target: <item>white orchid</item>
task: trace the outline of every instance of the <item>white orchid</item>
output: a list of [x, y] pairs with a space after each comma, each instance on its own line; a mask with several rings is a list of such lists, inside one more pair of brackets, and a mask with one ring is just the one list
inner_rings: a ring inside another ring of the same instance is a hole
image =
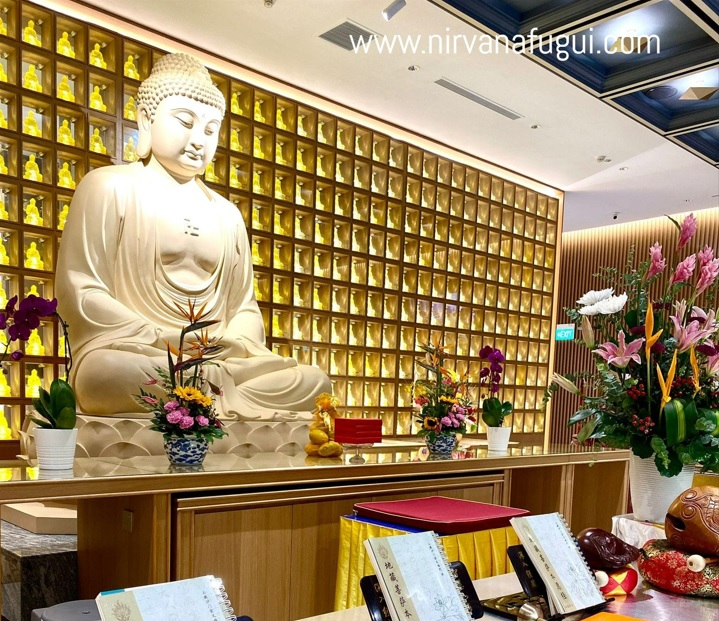
[[614, 294], [614, 288], [607, 288], [609, 289], [597, 290], [590, 290], [577, 300], [577, 304], [584, 305], [584, 306], [593, 305], [604, 300], [608, 298]]

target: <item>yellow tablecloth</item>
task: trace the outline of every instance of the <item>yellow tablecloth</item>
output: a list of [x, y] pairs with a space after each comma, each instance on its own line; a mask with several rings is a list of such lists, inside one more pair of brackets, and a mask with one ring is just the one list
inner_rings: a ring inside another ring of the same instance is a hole
[[[375, 524], [342, 516], [340, 520], [340, 540], [335, 599], [335, 611], [363, 605], [364, 601], [361, 592], [359, 582], [362, 577], [374, 573], [363, 543], [367, 539], [376, 537], [405, 534], [407, 530]], [[470, 577], [474, 580], [507, 573], [513, 570], [506, 554], [507, 547], [519, 543], [512, 526], [463, 534], [442, 536], [440, 538], [449, 561], [460, 561], [467, 567]]]

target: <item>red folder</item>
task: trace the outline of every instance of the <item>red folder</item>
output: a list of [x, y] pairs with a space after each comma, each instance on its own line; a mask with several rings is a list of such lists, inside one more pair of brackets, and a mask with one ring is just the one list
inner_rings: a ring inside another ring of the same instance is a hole
[[357, 503], [353, 506], [358, 516], [424, 530], [432, 530], [440, 534], [457, 534], [509, 526], [510, 518], [527, 515], [529, 511], [503, 506], [437, 496], [416, 499], [380, 502]]

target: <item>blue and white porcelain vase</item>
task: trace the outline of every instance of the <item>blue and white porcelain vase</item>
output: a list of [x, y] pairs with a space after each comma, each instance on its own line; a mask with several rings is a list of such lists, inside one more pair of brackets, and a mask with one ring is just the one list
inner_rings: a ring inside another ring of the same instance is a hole
[[164, 445], [165, 451], [170, 462], [177, 465], [194, 466], [202, 464], [208, 450], [208, 442], [203, 438], [198, 438], [194, 436], [172, 437], [164, 440]]
[[429, 437], [425, 435], [425, 441], [430, 453], [431, 454], [438, 455], [451, 456], [453, 450], [457, 442], [456, 433], [454, 432], [450, 432], [445, 434], [435, 434], [435, 440], [431, 441]]

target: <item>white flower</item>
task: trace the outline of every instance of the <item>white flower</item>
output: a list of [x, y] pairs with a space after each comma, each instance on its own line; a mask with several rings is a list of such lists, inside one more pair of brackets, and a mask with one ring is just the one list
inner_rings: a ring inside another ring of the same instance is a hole
[[622, 294], [618, 296], [611, 296], [601, 300], [593, 304], [585, 306], [579, 309], [579, 313], [586, 316], [591, 316], [599, 314], [607, 315], [616, 313], [622, 310], [626, 303], [628, 298], [627, 294]]
[[584, 306], [578, 310], [579, 313], [586, 316], [591, 316], [596, 315], [600, 313], [599, 304], [595, 304]]
[[[614, 292], [614, 288], [609, 288], [602, 290], [597, 291], [593, 290], [590, 290], [577, 300], [577, 304], [584, 305], [593, 305], [612, 296]], [[586, 313], [589, 314], [597, 314], [595, 313]]]

